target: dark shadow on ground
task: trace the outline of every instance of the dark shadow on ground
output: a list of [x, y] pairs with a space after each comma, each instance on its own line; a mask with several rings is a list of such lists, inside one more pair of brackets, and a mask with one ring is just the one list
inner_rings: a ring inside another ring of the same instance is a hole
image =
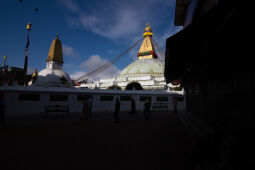
[[0, 129], [0, 154], [1, 160], [0, 169], [24, 169], [28, 170], [53, 169], [100, 169], [141, 170], [162, 169], [181, 170], [188, 169], [191, 150], [191, 144], [177, 115], [167, 112], [158, 112], [152, 114], [151, 120], [145, 120], [140, 112], [137, 117], [131, 117], [126, 113], [121, 113], [126, 115], [120, 117], [120, 124], [115, 124], [110, 113], [104, 116], [102, 112], [97, 114], [90, 120], [79, 120], [79, 116], [63, 117], [52, 117], [48, 119], [38, 118], [30, 118], [30, 125], [28, 117], [22, 119], [14, 118], [9, 119], [5, 128]]

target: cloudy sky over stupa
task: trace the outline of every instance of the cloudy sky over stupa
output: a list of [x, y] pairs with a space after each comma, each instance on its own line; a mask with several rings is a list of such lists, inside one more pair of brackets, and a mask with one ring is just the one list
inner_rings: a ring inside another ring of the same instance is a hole
[[[154, 38], [164, 51], [166, 38], [174, 34], [182, 28], [173, 25], [175, 6], [175, 0], [93, 0], [39, 0], [35, 1], [31, 0], [13, 0], [11, 1], [0, 1], [1, 10], [0, 11], [0, 19], [1, 23], [0, 32], [1, 41], [0, 52], [0, 56], [7, 56], [7, 64], [11, 66], [24, 67], [24, 61], [26, 41], [26, 24], [30, 21], [32, 24], [30, 35], [30, 42], [28, 60], [28, 66], [31, 73], [35, 67], [39, 71], [45, 68], [45, 64], [51, 42], [58, 34], [63, 46], [64, 62], [64, 70], [72, 76], [76, 77], [101, 65], [119, 55], [142, 37], [143, 31], [147, 22], [150, 22], [154, 34]], [[95, 78], [100, 78], [111, 77], [117, 74], [130, 63], [136, 59], [140, 47], [139, 45], [113, 65]], [[2, 65], [4, 57], [0, 57], [0, 64]]]

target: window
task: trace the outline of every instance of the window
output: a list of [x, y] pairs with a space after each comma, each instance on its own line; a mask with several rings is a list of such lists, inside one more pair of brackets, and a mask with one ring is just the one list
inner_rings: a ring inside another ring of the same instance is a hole
[[156, 101], [168, 101], [168, 97], [166, 96], [157, 96], [156, 99]]
[[50, 100], [53, 101], [67, 101], [68, 99], [68, 95], [50, 95]]
[[39, 101], [40, 99], [40, 94], [19, 94], [19, 100], [22, 101]]
[[152, 97], [150, 96], [140, 96], [140, 101], [146, 101], [146, 99], [149, 99], [151, 102]]
[[120, 101], [131, 101], [132, 97], [130, 96], [120, 96]]
[[85, 99], [89, 99], [89, 98], [93, 99], [93, 95], [88, 94], [86, 95], [78, 95], [77, 98], [78, 101], [83, 101]]
[[113, 101], [113, 96], [100, 96], [100, 101]]

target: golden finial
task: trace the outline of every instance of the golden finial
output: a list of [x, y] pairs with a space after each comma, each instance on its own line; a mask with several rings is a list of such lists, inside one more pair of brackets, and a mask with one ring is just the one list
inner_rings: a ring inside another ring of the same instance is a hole
[[7, 56], [4, 56], [4, 60], [8, 59], [7, 58]]
[[150, 23], [148, 22], [147, 21], [146, 26], [144, 30], [146, 32], [152, 32], [152, 30], [150, 26]]
[[27, 30], [30, 31], [31, 29], [31, 25], [33, 25], [29, 22], [27, 25]]
[[32, 76], [32, 77], [36, 77], [38, 75], [36, 67]]
[[146, 35], [153, 36], [152, 29], [150, 26], [150, 23], [148, 22], [147, 21], [146, 26], [144, 30], [143, 37], [148, 36]]
[[148, 21], [146, 24], [146, 27], [150, 27], [150, 23]]

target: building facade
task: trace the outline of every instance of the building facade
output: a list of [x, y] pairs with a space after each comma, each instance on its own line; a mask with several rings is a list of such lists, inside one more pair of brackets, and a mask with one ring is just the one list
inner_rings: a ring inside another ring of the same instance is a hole
[[[240, 4], [234, 1], [222, 0], [176, 0], [176, 16], [175, 20], [177, 25], [183, 25], [184, 29], [173, 36], [167, 39], [166, 48], [165, 76], [168, 83], [181, 78], [187, 97], [187, 108], [186, 117], [199, 120], [203, 123], [201, 129], [205, 129], [209, 126], [212, 131], [212, 134], [207, 133], [207, 139], [203, 138], [193, 144], [195, 149], [203, 147], [203, 151], [198, 156], [203, 159], [197, 161], [194, 169], [230, 169], [234, 170], [243, 169], [254, 169], [254, 159], [250, 157], [247, 151], [254, 153], [253, 144], [253, 133], [255, 116], [254, 115], [254, 109], [255, 73], [252, 59], [249, 52], [251, 49], [248, 42], [252, 41], [251, 36], [246, 28], [248, 15], [246, 9]], [[199, 125], [193, 122], [193, 126], [197, 128]], [[197, 131], [199, 135], [203, 132]]]

